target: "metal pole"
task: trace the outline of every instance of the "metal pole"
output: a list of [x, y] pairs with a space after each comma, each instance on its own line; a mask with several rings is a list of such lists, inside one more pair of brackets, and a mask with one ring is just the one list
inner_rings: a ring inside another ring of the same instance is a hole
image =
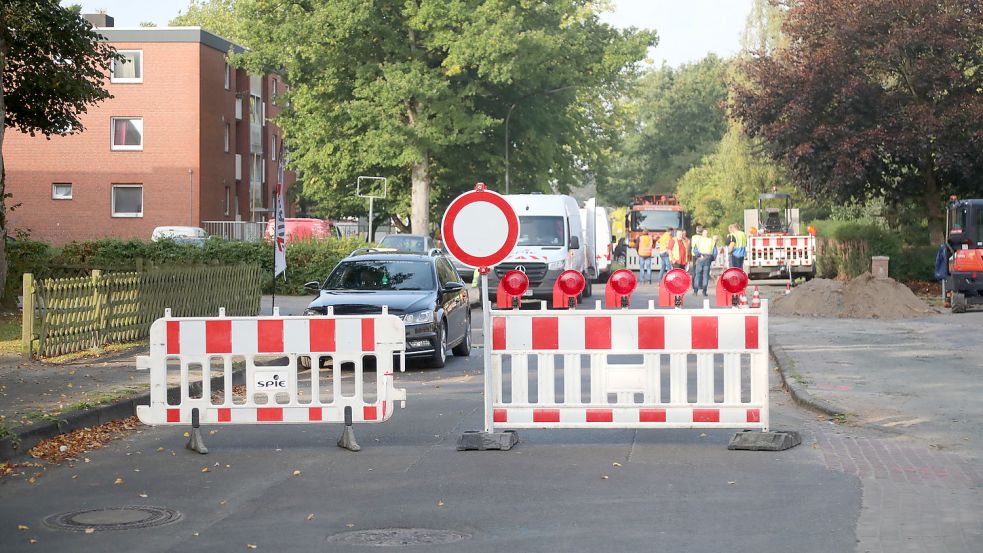
[[505, 122], [505, 195], [509, 194], [509, 152], [510, 148], [509, 133], [509, 124], [511, 115], [516, 105], [514, 102], [510, 107]]
[[491, 316], [490, 312], [491, 306], [488, 291], [488, 274], [481, 274], [482, 314], [484, 381], [484, 433], [493, 433], [493, 404], [494, 396], [493, 381], [494, 375], [491, 360], [492, 339]]
[[194, 203], [193, 176], [193, 170], [189, 168], [188, 170], [189, 178], [189, 215], [190, 219], [189, 226], [195, 226], [193, 205]]
[[275, 312], [276, 292], [276, 283], [277, 277], [276, 272], [276, 268], [278, 229], [279, 204], [276, 192], [274, 194], [274, 226], [273, 241], [272, 239], [274, 258], [273, 269], [274, 275], [273, 277], [272, 288], [271, 316]]
[[368, 225], [367, 232], [367, 242], [372, 242], [372, 226], [373, 216], [374, 198], [370, 196], [369, 199]]

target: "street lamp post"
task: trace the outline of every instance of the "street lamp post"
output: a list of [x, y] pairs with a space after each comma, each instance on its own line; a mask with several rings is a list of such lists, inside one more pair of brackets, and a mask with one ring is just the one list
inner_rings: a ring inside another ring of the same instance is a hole
[[509, 162], [510, 147], [509, 132], [509, 125], [511, 116], [518, 103], [535, 95], [541, 94], [547, 96], [565, 90], [576, 88], [576, 85], [561, 87], [547, 90], [527, 95], [521, 98], [516, 102], [510, 105], [505, 122], [505, 177], [504, 181], [505, 187], [505, 194], [509, 194], [509, 171], [510, 167]]

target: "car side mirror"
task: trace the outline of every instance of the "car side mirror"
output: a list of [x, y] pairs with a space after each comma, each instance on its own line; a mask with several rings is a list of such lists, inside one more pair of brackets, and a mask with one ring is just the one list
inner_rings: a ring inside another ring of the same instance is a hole
[[311, 293], [319, 294], [320, 290], [320, 283], [316, 281], [312, 281], [304, 284], [305, 290]]
[[580, 242], [578, 237], [576, 236], [571, 236], [570, 239], [569, 244], [569, 248], [573, 250], [579, 249], [580, 247]]
[[462, 290], [464, 288], [464, 284], [460, 282], [456, 282], [452, 281], [453, 282], [447, 282], [442, 289], [446, 292], [450, 292]]

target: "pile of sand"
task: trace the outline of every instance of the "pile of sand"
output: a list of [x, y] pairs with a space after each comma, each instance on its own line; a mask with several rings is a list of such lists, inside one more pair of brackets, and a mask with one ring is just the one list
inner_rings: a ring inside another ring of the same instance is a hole
[[788, 316], [894, 319], [923, 316], [936, 313], [907, 287], [890, 278], [882, 279], [875, 278], [869, 273], [865, 273], [846, 283], [825, 279], [815, 279], [793, 289], [789, 294], [780, 296], [770, 303], [770, 312], [775, 315]]

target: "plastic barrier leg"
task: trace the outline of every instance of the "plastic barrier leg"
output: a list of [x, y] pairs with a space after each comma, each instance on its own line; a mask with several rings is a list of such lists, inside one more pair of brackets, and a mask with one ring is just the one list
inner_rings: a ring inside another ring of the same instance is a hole
[[200, 431], [200, 423], [199, 408], [193, 408], [192, 411], [192, 431], [191, 429], [189, 440], [186, 446], [187, 448], [200, 454], [207, 454], [208, 450], [204, 443], [202, 435]]
[[352, 410], [351, 406], [346, 406], [344, 410], [345, 426], [343, 433], [337, 444], [340, 447], [357, 453], [361, 448], [357, 442], [355, 436], [352, 423]]

